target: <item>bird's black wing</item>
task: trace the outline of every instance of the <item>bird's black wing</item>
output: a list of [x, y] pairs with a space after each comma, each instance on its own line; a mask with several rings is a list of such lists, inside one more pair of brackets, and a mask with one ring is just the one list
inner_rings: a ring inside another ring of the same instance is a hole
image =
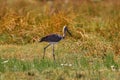
[[49, 42], [57, 42], [61, 40], [62, 38], [62, 36], [55, 34], [51, 34], [46, 36], [42, 38], [41, 38], [40, 42], [44, 42], [42, 41]]

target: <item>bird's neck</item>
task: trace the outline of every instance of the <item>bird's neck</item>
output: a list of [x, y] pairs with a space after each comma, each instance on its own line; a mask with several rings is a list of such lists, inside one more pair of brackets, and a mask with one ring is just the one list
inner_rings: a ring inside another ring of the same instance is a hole
[[66, 31], [63, 31], [63, 39], [64, 39], [66, 35]]

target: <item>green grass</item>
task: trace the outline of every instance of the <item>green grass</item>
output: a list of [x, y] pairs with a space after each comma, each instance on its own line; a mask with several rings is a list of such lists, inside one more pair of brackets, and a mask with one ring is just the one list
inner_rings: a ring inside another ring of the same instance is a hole
[[[53, 60], [52, 53], [52, 47], [49, 47], [46, 52], [46, 55], [44, 60], [42, 59], [43, 51], [43, 47], [46, 46], [46, 43], [38, 43], [23, 45], [1, 45], [0, 48], [0, 79], [3, 80], [30, 80], [28, 79], [37, 80], [41, 79], [44, 80], [68, 80], [73, 79], [80, 80], [78, 79], [85, 80], [103, 80], [101, 79], [110, 80], [115, 80], [119, 79], [119, 75], [120, 73], [119, 69], [120, 65], [119, 66], [120, 58], [114, 59], [114, 57], [113, 52], [106, 51], [109, 53], [104, 53], [107, 55], [101, 55], [104, 57], [94, 54], [96, 56], [88, 56], [87, 53], [85, 53], [84, 49], [82, 52], [81, 47], [86, 45], [79, 46], [78, 45], [78, 42], [72, 42], [71, 40], [67, 40], [61, 41], [61, 42], [55, 46], [56, 60], [56, 61]], [[115, 67], [115, 71], [110, 67], [113, 66]], [[77, 45], [79, 47], [77, 50]]]

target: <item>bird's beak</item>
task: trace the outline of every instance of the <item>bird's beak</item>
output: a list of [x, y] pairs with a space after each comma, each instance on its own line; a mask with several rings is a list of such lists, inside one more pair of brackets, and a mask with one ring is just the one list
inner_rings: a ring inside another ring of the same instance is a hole
[[68, 33], [71, 37], [72, 35], [68, 29], [67, 30]]

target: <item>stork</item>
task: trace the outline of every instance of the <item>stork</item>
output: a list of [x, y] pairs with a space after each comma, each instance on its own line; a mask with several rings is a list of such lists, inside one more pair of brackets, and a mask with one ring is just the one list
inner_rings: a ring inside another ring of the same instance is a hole
[[49, 44], [45, 47], [44, 47], [43, 60], [44, 58], [46, 49], [51, 45], [52, 45], [53, 55], [53, 59], [55, 60], [54, 48], [54, 44], [55, 44], [65, 38], [66, 34], [67, 31], [71, 37], [72, 36], [67, 27], [68, 26], [64, 26], [63, 29], [63, 35], [62, 36], [57, 34], [51, 34], [41, 38], [39, 42], [48, 42]]

